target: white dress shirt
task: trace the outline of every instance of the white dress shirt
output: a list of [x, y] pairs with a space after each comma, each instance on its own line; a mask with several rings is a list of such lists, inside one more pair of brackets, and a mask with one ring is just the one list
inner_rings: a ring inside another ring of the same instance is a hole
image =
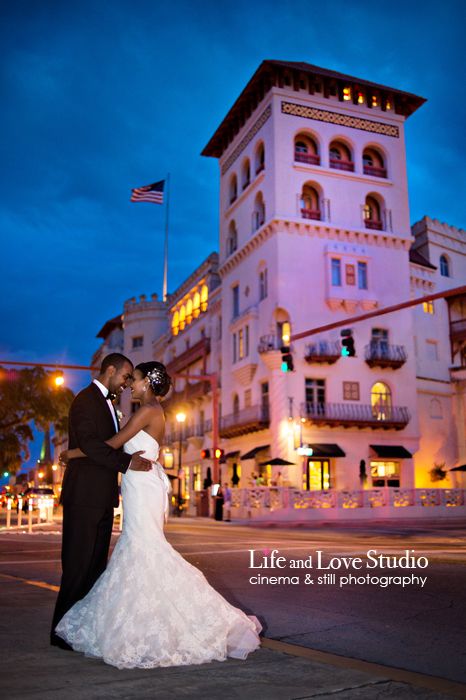
[[107, 398], [109, 391], [105, 386], [96, 379], [94, 379], [93, 382], [99, 389], [105, 398], [113, 419], [115, 427], [116, 432], [119, 432], [119, 428], [114, 406], [111, 400]]

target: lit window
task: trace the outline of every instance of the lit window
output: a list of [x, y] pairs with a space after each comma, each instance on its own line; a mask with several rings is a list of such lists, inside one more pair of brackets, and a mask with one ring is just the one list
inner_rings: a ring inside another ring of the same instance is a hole
[[186, 321], [188, 324], [191, 323], [193, 316], [193, 303], [191, 299], [190, 298], [187, 302], [186, 307]]
[[199, 292], [195, 292], [193, 299], [193, 313], [194, 319], [198, 317], [200, 313], [200, 296]]
[[349, 87], [344, 87], [343, 90], [343, 97], [344, 101], [350, 101], [351, 99], [351, 88]]
[[133, 349], [137, 349], [143, 347], [143, 336], [139, 336], [137, 337], [133, 337], [132, 340], [132, 347]]
[[238, 332], [238, 358], [239, 360], [243, 359], [245, 355], [244, 350], [244, 333], [242, 328]]
[[373, 416], [378, 420], [389, 420], [391, 415], [391, 392], [388, 386], [382, 382], [378, 382], [373, 385], [371, 392], [371, 403]]
[[358, 104], [363, 104], [364, 102], [364, 94], [362, 92], [358, 92]]
[[431, 314], [432, 316], [435, 312], [434, 309], [434, 305], [433, 301], [426, 301], [428, 302], [423, 302], [423, 309], [424, 313]]
[[440, 255], [440, 273], [441, 275], [446, 277], [450, 277], [450, 273], [449, 264], [448, 258], [444, 255]]
[[370, 466], [372, 482], [372, 486], [377, 488], [386, 486], [391, 487], [399, 487], [400, 483], [400, 466], [398, 462], [386, 461], [371, 461]]
[[185, 306], [183, 305], [180, 309], [179, 316], [180, 324], [179, 322], [180, 328], [180, 330], [183, 330], [185, 326], [186, 312]]
[[207, 285], [203, 285], [201, 289], [200, 297], [201, 305], [201, 311], [204, 312], [207, 310], [208, 300], [208, 289]]
[[332, 286], [341, 286], [341, 259], [331, 258], [331, 280]]
[[179, 315], [178, 311], [175, 311], [172, 318], [172, 331], [173, 335], [177, 335], [179, 331]]
[[368, 289], [367, 272], [367, 262], [358, 261], [358, 266], [357, 264], [358, 272], [358, 289]]
[[290, 341], [291, 332], [291, 328], [290, 323], [287, 321], [282, 323], [281, 330], [281, 340], [284, 345], [288, 344]]
[[377, 107], [378, 105], [378, 99], [376, 95], [372, 95], [371, 101], [372, 107]]

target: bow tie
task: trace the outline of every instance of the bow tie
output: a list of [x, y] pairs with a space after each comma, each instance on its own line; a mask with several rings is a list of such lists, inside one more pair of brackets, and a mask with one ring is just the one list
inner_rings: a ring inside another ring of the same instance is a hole
[[109, 392], [106, 398], [106, 400], [110, 400], [112, 403], [117, 397], [118, 396], [114, 393], [111, 393]]

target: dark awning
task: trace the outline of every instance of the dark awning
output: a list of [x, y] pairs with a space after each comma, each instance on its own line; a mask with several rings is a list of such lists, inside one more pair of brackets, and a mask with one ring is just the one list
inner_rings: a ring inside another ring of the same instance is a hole
[[370, 449], [374, 452], [376, 457], [383, 458], [411, 458], [412, 454], [408, 450], [402, 446], [398, 445], [369, 445]]
[[294, 465], [294, 463], [288, 461], [282, 458], [274, 458], [260, 463], [260, 466], [265, 466], [269, 465], [274, 466], [281, 466]]
[[336, 444], [310, 444], [309, 447], [311, 447], [313, 451], [312, 457], [346, 457], [345, 452]]
[[270, 445], [264, 445], [262, 446], [256, 447], [241, 456], [241, 460], [251, 459], [255, 457], [258, 452], [259, 454], [259, 452], [270, 448]]
[[240, 453], [239, 449], [235, 451], [232, 451], [228, 453], [227, 452], [224, 456], [225, 459], [237, 457]]

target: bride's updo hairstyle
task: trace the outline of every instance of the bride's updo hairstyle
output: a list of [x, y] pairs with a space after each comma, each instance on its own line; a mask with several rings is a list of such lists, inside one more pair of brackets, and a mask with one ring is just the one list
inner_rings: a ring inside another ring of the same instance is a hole
[[166, 368], [162, 363], [154, 361], [141, 363], [134, 368], [141, 372], [144, 378], [147, 377], [151, 388], [153, 392], [156, 396], [164, 397], [168, 392], [171, 386], [171, 379], [167, 372]]

